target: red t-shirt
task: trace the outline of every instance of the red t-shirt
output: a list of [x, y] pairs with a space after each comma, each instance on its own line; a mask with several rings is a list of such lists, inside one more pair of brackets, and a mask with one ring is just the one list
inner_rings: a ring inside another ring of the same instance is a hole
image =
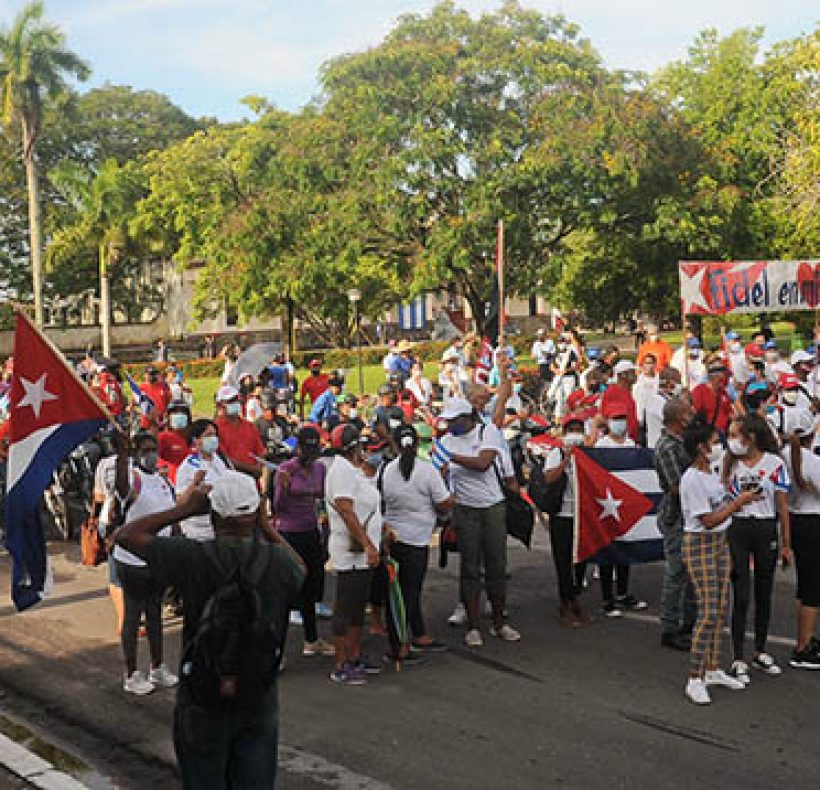
[[162, 463], [168, 470], [168, 477], [172, 484], [176, 485], [176, 475], [178, 467], [190, 452], [190, 445], [184, 435], [174, 430], [161, 431], [158, 437], [158, 446], [159, 456]]
[[99, 378], [99, 386], [93, 388], [96, 395], [108, 408], [112, 416], [119, 416], [124, 410], [124, 403], [121, 386], [115, 377], [109, 371], [104, 371]]
[[713, 423], [718, 430], [724, 433], [728, 430], [728, 423], [731, 416], [731, 402], [725, 389], [721, 387], [717, 393], [707, 384], [700, 384], [694, 388], [692, 394], [693, 406], [707, 423]]
[[329, 383], [329, 378], [327, 374], [322, 373], [317, 376], [311, 374], [302, 382], [301, 389], [301, 396], [303, 400], [306, 395], [310, 398], [311, 404], [314, 403], [319, 396], [328, 389]]
[[235, 463], [251, 466], [258, 466], [259, 462], [253, 456], [264, 457], [265, 449], [258, 430], [254, 424], [242, 419], [235, 420], [222, 416], [216, 419], [219, 435], [219, 448], [227, 458]]
[[601, 413], [605, 415], [618, 413], [627, 416], [627, 431], [630, 438], [637, 442], [639, 433], [636, 404], [632, 395], [629, 390], [617, 384], [612, 384], [605, 389], [601, 401]]

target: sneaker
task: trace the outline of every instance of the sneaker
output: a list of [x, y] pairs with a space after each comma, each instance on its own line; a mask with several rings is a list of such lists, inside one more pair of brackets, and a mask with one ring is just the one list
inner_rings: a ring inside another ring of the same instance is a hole
[[746, 684], [740, 680], [729, 675], [721, 669], [716, 670], [707, 671], [705, 675], [705, 682], [706, 686], [721, 686], [733, 690], [742, 690], [746, 688]]
[[367, 681], [362, 673], [349, 663], [345, 663], [341, 669], [335, 669], [331, 672], [329, 677], [332, 682], [346, 685], [357, 686], [364, 685]]
[[478, 629], [469, 629], [465, 636], [465, 645], [472, 648], [480, 648], [484, 644], [482, 636]]
[[623, 612], [621, 608], [614, 602], [608, 602], [603, 605], [602, 610], [605, 617], [610, 618], [619, 618], [623, 616]]
[[139, 696], [143, 696], [149, 694], [154, 690], [154, 685], [145, 676], [142, 672], [135, 670], [132, 674], [124, 679], [123, 688], [126, 692]]
[[316, 616], [322, 619], [331, 619], [333, 615], [333, 608], [329, 604], [322, 602], [317, 602], [315, 605]]
[[630, 610], [639, 611], [644, 610], [648, 608], [648, 602], [637, 599], [634, 595], [628, 595], [624, 596], [618, 596], [616, 599], [616, 603], [622, 608]]
[[178, 677], [174, 674], [170, 672], [165, 664], [161, 663], [159, 666], [150, 670], [148, 678], [149, 682], [154, 686], [160, 688], [170, 688], [175, 687], [178, 683]]
[[743, 683], [747, 687], [750, 683], [749, 668], [747, 663], [742, 660], [734, 660], [728, 674], [732, 677]]
[[314, 642], [304, 642], [302, 653], [305, 656], [329, 656], [331, 657], [335, 655], [335, 646], [321, 639], [318, 639]]
[[708, 691], [706, 682], [700, 678], [690, 678], [687, 682], [685, 689], [686, 696], [695, 704], [700, 705], [707, 705], [711, 703], [711, 699]]
[[291, 610], [289, 617], [289, 621], [291, 625], [298, 626], [303, 626], [303, 620], [301, 612], [297, 610]]
[[498, 629], [490, 628], [490, 634], [507, 642], [517, 642], [521, 640], [521, 636], [519, 632], [507, 624], [505, 623]]
[[782, 674], [782, 669], [776, 663], [771, 655], [765, 652], [762, 652], [755, 655], [752, 662], [752, 666], [762, 671], [771, 676], [776, 676]]
[[366, 656], [362, 656], [353, 664], [356, 670], [365, 675], [377, 675], [382, 672], [382, 668], [380, 665], [369, 662]]
[[465, 625], [467, 621], [467, 616], [466, 609], [463, 603], [458, 603], [448, 619], [448, 622], [451, 626], [456, 627]]
[[435, 653], [446, 652], [448, 649], [447, 645], [434, 639], [432, 641], [425, 643], [414, 642], [411, 647], [412, 647], [413, 652], [422, 652]]
[[814, 650], [811, 645], [802, 651], [793, 650], [789, 665], [794, 668], [809, 670], [820, 670], [820, 651]]

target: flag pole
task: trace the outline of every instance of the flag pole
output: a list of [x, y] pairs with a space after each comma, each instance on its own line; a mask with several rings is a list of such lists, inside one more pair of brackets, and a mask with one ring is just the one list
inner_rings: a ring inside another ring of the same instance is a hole
[[[15, 306], [15, 312], [18, 317], [25, 321], [28, 325], [52, 351], [67, 371], [75, 381], [82, 388], [92, 401], [102, 412], [110, 422], [115, 422], [108, 408], [80, 377], [66, 359], [61, 351], [48, 337], [43, 331], [26, 313], [20, 306]], [[16, 342], [13, 351], [13, 355], [17, 354]]]
[[505, 333], [505, 295], [504, 272], [504, 227], [503, 220], [499, 220], [497, 228], [496, 261], [496, 268], [497, 272], [499, 312], [498, 321], [498, 334], [499, 346], [503, 341]]

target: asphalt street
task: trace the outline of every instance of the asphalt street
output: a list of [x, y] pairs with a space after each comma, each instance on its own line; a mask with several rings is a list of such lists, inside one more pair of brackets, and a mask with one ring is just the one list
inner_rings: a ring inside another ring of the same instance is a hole
[[[711, 788], [817, 788], [817, 759], [820, 748], [820, 674], [788, 669], [777, 679], [754, 673], [751, 687], [744, 692], [715, 691], [712, 707], [696, 708], [683, 695], [688, 656], [661, 648], [656, 618], [661, 566], [638, 567], [633, 573], [633, 592], [651, 602], [650, 612], [620, 620], [599, 619], [580, 630], [558, 624], [555, 584], [544, 531], [540, 531], [532, 551], [510, 545], [510, 620], [524, 635], [521, 644], [504, 644], [487, 636], [483, 650], [462, 647], [463, 630], [449, 627], [445, 620], [456, 600], [458, 557], [443, 571], [433, 561], [427, 583], [426, 610], [431, 631], [453, 649], [429, 657], [424, 666], [386, 672], [365, 687], [340, 687], [329, 682], [330, 659], [302, 657], [300, 629], [291, 628], [286, 667], [280, 682], [281, 734], [279, 789], [290, 790], [341, 788], [412, 790], [424, 788]], [[67, 756], [72, 773], [91, 787], [152, 788], [177, 787], [170, 735], [172, 692], [162, 692], [140, 699], [124, 696], [113, 611], [107, 598], [105, 570], [79, 566], [77, 546], [51, 545], [56, 591], [39, 609], [18, 615], [9, 604], [0, 608], [0, 714], [25, 725]], [[779, 570], [770, 650], [785, 666], [793, 633], [793, 575]], [[174, 666], [178, 655], [180, 622], [167, 621], [167, 659]], [[385, 647], [380, 639], [368, 638], [370, 656], [379, 657]], [[8, 557], [0, 557], [0, 584], [8, 585]], [[585, 594], [590, 605], [601, 600], [594, 581]], [[140, 644], [140, 664], [147, 664], [147, 645]]]

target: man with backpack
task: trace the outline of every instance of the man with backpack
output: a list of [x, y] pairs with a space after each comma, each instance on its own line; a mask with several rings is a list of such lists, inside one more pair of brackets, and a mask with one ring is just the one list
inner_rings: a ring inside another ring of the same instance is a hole
[[[133, 521], [116, 532], [116, 542], [147, 560], [153, 574], [181, 591], [184, 603], [183, 644], [179, 687], [174, 715], [174, 743], [184, 787], [189, 790], [213, 790], [274, 787], [278, 736], [276, 679], [286, 635], [289, 610], [297, 598], [305, 576], [304, 565], [263, 516], [257, 487], [252, 477], [229, 470], [209, 489], [198, 482], [180, 496], [174, 508]], [[210, 512], [216, 540], [204, 543], [178, 538], [156, 539], [156, 533], [170, 524]], [[259, 541], [260, 532], [272, 543]]]

